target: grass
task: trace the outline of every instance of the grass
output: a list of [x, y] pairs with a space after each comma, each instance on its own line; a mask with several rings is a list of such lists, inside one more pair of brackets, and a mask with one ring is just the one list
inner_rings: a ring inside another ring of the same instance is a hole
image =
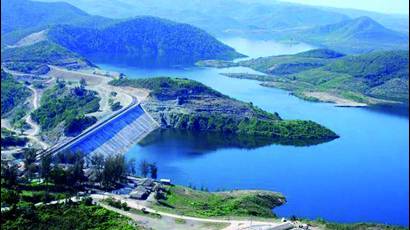
[[114, 212], [95, 205], [87, 205], [83, 203], [78, 204], [74, 203], [69, 203], [67, 204], [45, 205], [37, 207], [31, 207], [28, 209], [19, 209], [15, 211], [9, 211], [5, 213], [2, 213], [2, 229], [27, 229], [27, 227], [34, 230], [39, 229], [61, 230], [78, 229], [98, 229], [103, 230], [107, 229], [124, 230], [141, 229], [135, 222]]
[[303, 223], [305, 223], [311, 226], [326, 230], [403, 230], [408, 229], [408, 227], [404, 227], [391, 225], [378, 224], [374, 223], [348, 223], [350, 224], [340, 223], [328, 222], [320, 218], [316, 220], [303, 220], [305, 219], [299, 220]]
[[272, 192], [252, 191], [238, 191], [214, 193], [194, 190], [183, 186], [168, 186], [169, 192], [165, 200], [160, 200], [153, 207], [163, 211], [177, 213], [183, 215], [199, 217], [219, 217], [242, 216], [255, 216], [272, 218], [276, 216], [272, 212], [272, 208], [281, 205], [285, 202], [285, 198], [280, 194]]

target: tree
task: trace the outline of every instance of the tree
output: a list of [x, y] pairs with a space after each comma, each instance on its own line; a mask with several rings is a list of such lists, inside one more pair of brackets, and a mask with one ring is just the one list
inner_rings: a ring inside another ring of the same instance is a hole
[[92, 173], [94, 176], [93, 180], [96, 182], [101, 182], [103, 178], [102, 175], [104, 168], [105, 161], [104, 156], [105, 155], [99, 154], [93, 154], [90, 158], [91, 167]]
[[135, 169], [136, 160], [133, 158], [129, 160], [127, 164], [128, 172], [129, 174], [134, 175], [136, 174], [136, 167]]
[[2, 160], [1, 163], [1, 185], [7, 187], [11, 187], [17, 184], [17, 167], [14, 165], [9, 165], [7, 161]]
[[69, 179], [68, 181], [69, 185], [77, 186], [78, 184], [80, 185], [84, 182], [86, 178], [84, 174], [84, 162], [83, 158], [78, 158], [74, 163], [73, 165], [69, 167], [68, 171]]
[[40, 170], [41, 176], [45, 179], [46, 183], [50, 177], [51, 167], [52, 158], [51, 155], [46, 155], [46, 156], [42, 158], [41, 163], [41, 172]]
[[54, 166], [50, 173], [50, 178], [54, 183], [55, 185], [62, 186], [67, 184], [67, 172], [59, 166]]
[[142, 177], [147, 177], [148, 174], [150, 169], [150, 165], [146, 160], [142, 160], [140, 163], [139, 167], [140, 169], [140, 173]]
[[156, 163], [153, 163], [149, 165], [150, 167], [149, 166], [150, 170], [151, 178], [156, 179], [157, 179], [158, 167], [157, 169]]
[[36, 160], [36, 154], [37, 150], [32, 148], [25, 148], [24, 150], [23, 148], [24, 164], [26, 171], [26, 173], [28, 178], [31, 179], [33, 174], [34, 173], [36, 168], [34, 164]]
[[111, 188], [116, 187], [117, 183], [121, 181], [122, 177], [126, 175], [127, 169], [125, 158], [122, 154], [118, 154], [116, 155], [107, 157], [105, 160], [103, 173], [102, 178], [103, 178], [102, 183], [105, 188]]
[[83, 78], [81, 78], [79, 82], [80, 83], [80, 87], [84, 88], [87, 84], [86, 80]]
[[2, 195], [1, 200], [2, 198], [2, 204], [3, 202], [5, 203], [12, 207], [12, 209], [16, 208], [16, 205], [19, 201], [20, 197], [17, 191], [11, 190], [5, 190], [5, 192], [4, 193], [2, 188]]
[[42, 158], [41, 163], [41, 172], [40, 170], [41, 177], [43, 177], [46, 184], [46, 197], [48, 197], [49, 187], [48, 182], [50, 177], [51, 167], [52, 156], [50, 155], [46, 155], [46, 156]]

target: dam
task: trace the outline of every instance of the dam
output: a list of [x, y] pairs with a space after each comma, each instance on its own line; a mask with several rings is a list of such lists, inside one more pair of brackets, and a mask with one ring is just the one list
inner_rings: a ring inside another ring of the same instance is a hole
[[120, 153], [125, 153], [126, 151], [151, 132], [159, 127], [158, 123], [142, 108], [140, 104], [135, 103], [102, 122], [95, 125], [78, 136], [64, 143], [46, 150], [38, 155], [40, 158], [46, 155], [55, 155], [61, 152], [80, 152], [87, 155], [92, 154], [97, 154], [110, 155]]

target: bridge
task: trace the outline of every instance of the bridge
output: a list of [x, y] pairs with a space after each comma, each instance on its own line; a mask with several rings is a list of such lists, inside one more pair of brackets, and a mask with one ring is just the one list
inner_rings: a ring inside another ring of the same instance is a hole
[[132, 103], [118, 111], [109, 117], [95, 124], [87, 129], [79, 135], [63, 143], [54, 146], [39, 153], [37, 157], [38, 160], [47, 155], [55, 155], [62, 152], [81, 152], [85, 154], [99, 154], [110, 155], [118, 153], [124, 153], [135, 144], [151, 132], [159, 127], [159, 124], [144, 110], [135, 97], [133, 97]]

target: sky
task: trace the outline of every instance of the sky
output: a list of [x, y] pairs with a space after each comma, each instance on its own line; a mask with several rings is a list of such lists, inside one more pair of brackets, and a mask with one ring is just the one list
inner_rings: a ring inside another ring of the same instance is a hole
[[409, 15], [409, 0], [282, 0], [282, 1], [312, 5], [325, 6], [341, 8], [347, 8], [364, 10], [392, 14], [402, 14]]

